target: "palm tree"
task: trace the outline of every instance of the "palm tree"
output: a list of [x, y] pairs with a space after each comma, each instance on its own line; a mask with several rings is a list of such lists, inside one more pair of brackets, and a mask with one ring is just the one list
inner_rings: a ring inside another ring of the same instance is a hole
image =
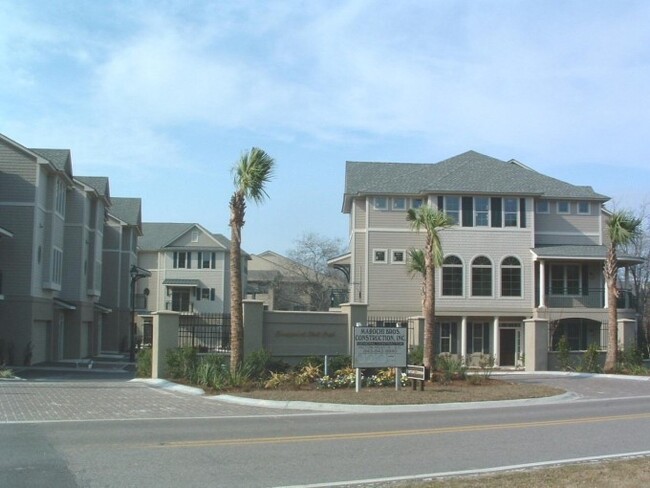
[[412, 278], [415, 275], [420, 275], [422, 278], [421, 292], [422, 298], [422, 305], [424, 309], [425, 283], [426, 271], [425, 264], [425, 260], [424, 251], [420, 249], [409, 249], [408, 252], [407, 271]]
[[264, 187], [272, 178], [275, 161], [269, 155], [259, 148], [253, 147], [250, 151], [243, 153], [232, 169], [235, 190], [230, 200], [230, 217], [231, 237], [230, 262], [231, 344], [231, 370], [236, 371], [242, 363], [244, 346], [243, 327], [241, 260], [241, 230], [245, 223], [246, 200], [252, 200], [259, 204], [268, 196]]
[[418, 232], [423, 229], [426, 234], [424, 252], [424, 285], [423, 314], [425, 318], [424, 339], [424, 350], [423, 361], [425, 367], [432, 368], [434, 364], [435, 324], [435, 268], [441, 266], [443, 258], [443, 253], [439, 235], [439, 231], [449, 227], [454, 223], [453, 219], [444, 213], [429, 206], [425, 205], [415, 209], [409, 209], [406, 218], [410, 223], [412, 229]]
[[619, 266], [617, 255], [617, 248], [628, 244], [636, 237], [640, 230], [641, 220], [635, 217], [628, 211], [618, 211], [611, 214], [607, 223], [606, 229], [609, 240], [609, 244], [604, 269], [604, 273], [607, 284], [608, 310], [608, 342], [606, 358], [604, 368], [605, 372], [615, 372], [618, 357], [618, 328], [617, 301], [619, 294], [617, 286], [617, 277]]

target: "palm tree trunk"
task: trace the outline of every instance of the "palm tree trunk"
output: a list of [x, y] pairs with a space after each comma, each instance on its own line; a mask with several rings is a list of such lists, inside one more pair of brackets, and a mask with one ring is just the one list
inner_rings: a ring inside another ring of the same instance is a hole
[[232, 197], [230, 203], [231, 215], [230, 219], [231, 235], [230, 264], [230, 288], [231, 292], [230, 301], [231, 327], [231, 352], [230, 363], [231, 371], [236, 371], [240, 367], [243, 360], [244, 340], [242, 297], [241, 256], [241, 229], [244, 225], [245, 203], [243, 195], [239, 193], [235, 193]]
[[614, 373], [618, 359], [618, 326], [617, 307], [618, 291], [616, 278], [618, 267], [617, 257], [615, 249], [613, 247], [609, 249], [605, 265], [605, 274], [607, 285], [608, 307], [608, 341], [605, 365], [603, 370], [607, 373]]
[[432, 371], [435, 363], [434, 334], [435, 322], [435, 280], [434, 278], [435, 270], [429, 243], [427, 243], [425, 254], [425, 286], [426, 290], [424, 296], [424, 314], [425, 318], [424, 337], [423, 363], [425, 367]]

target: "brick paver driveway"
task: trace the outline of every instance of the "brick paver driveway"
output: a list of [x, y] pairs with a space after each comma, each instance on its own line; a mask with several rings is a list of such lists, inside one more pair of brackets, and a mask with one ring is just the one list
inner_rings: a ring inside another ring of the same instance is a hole
[[288, 415], [296, 412], [270, 410], [263, 408], [224, 404], [208, 397], [196, 396], [151, 387], [146, 384], [124, 380], [75, 380], [67, 381], [0, 381], [0, 423], [57, 421], [116, 420], [178, 418], [214, 418], [227, 416], [266, 415], [273, 414]]

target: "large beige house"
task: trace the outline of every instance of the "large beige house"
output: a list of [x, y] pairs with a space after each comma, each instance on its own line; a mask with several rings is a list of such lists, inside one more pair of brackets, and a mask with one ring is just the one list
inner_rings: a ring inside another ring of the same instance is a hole
[[[136, 285], [136, 307], [139, 313], [146, 314], [151, 311], [168, 310], [189, 314], [230, 313], [230, 241], [221, 234], [213, 234], [199, 224], [193, 223], [152, 223], [144, 222], [143, 231], [138, 243], [138, 266], [150, 272], [151, 276], [139, 280]], [[242, 276], [244, 287], [246, 283], [248, 254], [243, 253]]]
[[[466, 357], [481, 354], [492, 354], [500, 366], [515, 366], [523, 361], [525, 323], [544, 324], [548, 329], [548, 347], [552, 348], [562, 335], [566, 335], [572, 350], [584, 350], [592, 341], [604, 349], [606, 345], [607, 300], [602, 269], [606, 254], [605, 226], [609, 215], [603, 204], [609, 199], [587, 186], [576, 186], [542, 174], [514, 160], [503, 161], [471, 151], [434, 164], [347, 162], [342, 211], [350, 216], [350, 253], [332, 263], [347, 268], [350, 278], [349, 301], [367, 303], [370, 316], [379, 317], [402, 317], [421, 314], [421, 277], [408, 274], [408, 249], [423, 248], [424, 236], [413, 231], [406, 219], [407, 210], [427, 204], [446, 212], [456, 224], [440, 233], [444, 257], [442, 269], [436, 272], [436, 310], [439, 327], [436, 350]], [[624, 291], [619, 304], [619, 317], [635, 318], [630, 295]], [[639, 261], [623, 255], [622, 266], [633, 266]]]
[[[112, 335], [105, 329], [116, 326], [108, 317], [115, 312], [129, 308], [129, 303], [113, 299], [128, 290], [130, 280], [113, 276], [115, 269], [106, 267], [104, 241], [107, 218], [110, 222], [112, 202], [108, 178], [73, 176], [71, 155], [68, 149], [30, 149], [0, 134], [0, 226], [3, 230], [0, 242], [0, 274], [2, 278], [0, 309], [0, 336], [3, 360], [14, 364], [35, 363], [50, 360], [74, 359], [100, 353], [104, 348], [101, 339]], [[135, 256], [135, 243], [124, 242], [122, 246], [131, 247], [126, 253]], [[137, 222], [119, 222], [117, 226], [138, 226]], [[140, 200], [135, 198], [132, 202], [139, 212]]]

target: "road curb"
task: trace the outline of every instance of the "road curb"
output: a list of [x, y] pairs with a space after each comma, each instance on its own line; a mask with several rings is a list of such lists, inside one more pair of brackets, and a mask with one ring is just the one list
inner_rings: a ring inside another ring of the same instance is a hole
[[202, 396], [206, 393], [200, 388], [177, 384], [166, 380], [160, 379], [134, 378], [136, 379], [129, 380], [129, 382], [143, 383], [150, 387], [162, 389], [170, 391], [178, 392], [195, 396]]

